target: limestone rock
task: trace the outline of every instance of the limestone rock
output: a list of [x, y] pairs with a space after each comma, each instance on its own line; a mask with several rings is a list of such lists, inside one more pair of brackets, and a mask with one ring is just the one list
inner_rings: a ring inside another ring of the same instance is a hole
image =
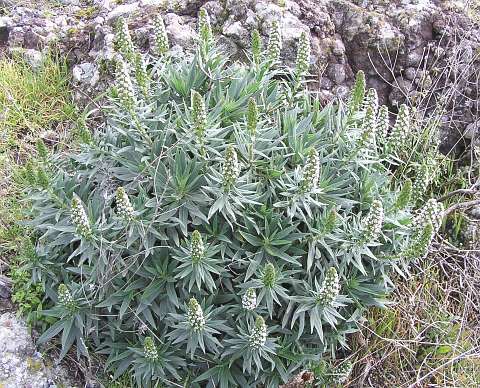
[[83, 64], [73, 66], [72, 75], [74, 82], [80, 85], [85, 84], [92, 87], [98, 83], [100, 77], [98, 68], [95, 64], [91, 63], [81, 63]]
[[66, 387], [73, 388], [73, 386], [66, 377], [65, 371], [57, 366], [47, 368], [44, 361], [42, 354], [36, 351], [31, 337], [28, 332], [26, 324], [12, 313], [4, 313], [0, 315], [0, 359], [0, 380], [4, 388], [43, 388], [56, 387], [57, 384]]

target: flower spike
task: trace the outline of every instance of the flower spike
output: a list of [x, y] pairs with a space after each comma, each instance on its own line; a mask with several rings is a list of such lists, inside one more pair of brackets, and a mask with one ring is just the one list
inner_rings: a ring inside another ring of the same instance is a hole
[[270, 62], [274, 63], [279, 61], [282, 47], [282, 38], [280, 29], [278, 21], [273, 21], [271, 26], [268, 45], [267, 50], [268, 54], [268, 58]]
[[154, 51], [157, 56], [163, 56], [168, 52], [169, 48], [169, 43], [163, 19], [160, 15], [157, 15], [154, 20]]
[[71, 218], [73, 223], [76, 227], [78, 233], [85, 238], [89, 238], [92, 234], [91, 226], [88, 217], [81, 201], [79, 197], [75, 195], [72, 200], [71, 207]]
[[151, 361], [156, 361], [158, 358], [158, 352], [153, 339], [150, 337], [146, 337], [144, 341], [144, 352], [145, 358], [146, 358]]
[[255, 289], [251, 288], [248, 288], [246, 292], [242, 297], [242, 307], [247, 310], [253, 310], [256, 308], [257, 304], [257, 299]]
[[240, 174], [240, 166], [238, 160], [237, 154], [233, 146], [229, 145], [226, 150], [224, 162], [223, 167], [223, 186], [226, 191], [229, 191], [234, 185]]
[[256, 319], [255, 324], [250, 334], [249, 342], [251, 348], [257, 349], [265, 345], [267, 338], [267, 330], [266, 325], [264, 319], [259, 315]]
[[311, 51], [310, 42], [310, 36], [306, 32], [302, 32], [299, 42], [296, 61], [296, 73], [297, 77], [301, 78], [308, 72], [310, 65], [310, 55]]
[[130, 76], [129, 66], [123, 59], [119, 58], [117, 62], [116, 78], [116, 82], [118, 94], [121, 103], [127, 110], [132, 111], [136, 104], [136, 100], [133, 85]]
[[258, 30], [256, 29], [252, 32], [251, 40], [252, 62], [256, 65], [260, 64], [262, 60], [262, 42], [261, 37]]
[[309, 153], [303, 172], [303, 177], [301, 185], [301, 190], [303, 193], [311, 191], [317, 189], [318, 183], [320, 172], [320, 165], [318, 153], [313, 147]]
[[204, 317], [202, 308], [194, 297], [189, 300], [187, 314], [187, 319], [188, 323], [193, 331], [196, 332], [202, 331], [206, 323]]
[[327, 270], [325, 277], [321, 287], [317, 294], [317, 298], [316, 299], [318, 304], [325, 307], [327, 306], [331, 306], [335, 299], [340, 293], [340, 286], [338, 274], [335, 268], [332, 267]]
[[127, 221], [131, 221], [134, 217], [134, 209], [126, 192], [123, 187], [118, 187], [116, 193], [116, 198], [117, 212], [118, 216], [126, 220]]

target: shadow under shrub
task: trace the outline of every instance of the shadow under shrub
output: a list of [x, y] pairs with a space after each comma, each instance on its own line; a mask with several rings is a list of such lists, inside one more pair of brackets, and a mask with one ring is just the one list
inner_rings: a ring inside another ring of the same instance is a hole
[[[40, 343], [61, 334], [62, 357], [74, 344], [79, 358], [93, 351], [107, 356], [107, 366], [116, 378], [128, 371], [135, 375], [138, 386], [149, 387], [158, 381], [169, 386], [279, 386], [301, 369], [346, 346], [347, 335], [357, 330], [357, 323], [367, 306], [382, 306], [393, 284], [388, 276], [392, 269], [402, 273], [410, 260], [424, 255], [441, 219], [442, 207], [433, 199], [413, 218], [411, 208], [412, 182], [394, 180], [388, 168], [401, 162], [397, 155], [406, 151], [410, 134], [408, 108], [402, 108], [394, 128], [390, 128], [384, 107], [379, 109], [374, 89], [367, 92], [361, 72], [348, 104], [327, 105], [324, 109], [305, 86], [310, 47], [308, 36], [302, 35], [295, 71], [284, 69], [279, 62], [281, 36], [274, 22], [265, 56], [258, 34], [254, 34], [251, 65], [229, 62], [228, 57], [215, 46], [206, 12], [200, 11], [198, 51], [194, 57], [175, 61], [168, 53], [168, 42], [161, 19], [156, 19], [157, 58], [148, 58], [135, 52], [125, 20], [119, 20], [117, 35], [117, 85], [106, 109], [107, 124], [77, 153], [46, 158], [32, 183], [36, 183], [29, 196], [35, 218], [29, 224], [38, 234], [33, 273], [44, 286], [51, 309], [43, 313], [58, 320], [40, 337]], [[347, 379], [343, 372], [335, 382]]]

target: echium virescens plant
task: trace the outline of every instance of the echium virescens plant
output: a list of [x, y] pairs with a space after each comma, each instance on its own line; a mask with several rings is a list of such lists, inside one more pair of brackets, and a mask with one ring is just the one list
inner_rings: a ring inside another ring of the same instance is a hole
[[410, 135], [410, 116], [408, 107], [405, 105], [401, 105], [398, 114], [397, 118], [394, 125], [387, 139], [385, 146], [386, 153], [393, 156], [397, 156], [404, 151], [408, 139]]
[[[290, 91], [309, 81], [307, 35], [303, 36], [295, 69], [281, 65], [280, 20], [273, 24], [268, 47], [263, 53], [257, 36], [251, 63], [235, 62], [216, 44], [205, 9], [201, 11], [197, 52], [192, 58], [176, 59], [169, 53], [160, 19], [155, 19], [157, 36], [154, 57], [146, 54], [139, 58], [129, 42], [125, 25], [120, 22], [118, 64], [115, 86], [104, 107], [105, 123], [77, 150], [44, 158], [45, 180], [38, 182], [36, 166], [29, 166], [31, 211], [28, 224], [39, 238], [32, 267], [36, 279], [45, 285], [45, 303], [52, 327], [43, 333], [42, 342], [58, 334], [63, 346], [62, 356], [75, 344], [79, 357], [100, 352], [114, 378], [130, 372], [139, 388], [159, 386], [279, 387], [292, 375], [335, 354], [359, 326], [358, 321], [368, 306], [382, 306], [392, 285], [391, 270], [405, 271], [410, 261], [424, 256], [441, 222], [442, 206], [432, 199], [417, 209], [413, 199], [415, 176], [408, 180], [394, 174], [401, 168], [404, 133], [409, 127], [408, 109], [401, 107], [395, 127], [388, 128], [385, 108], [379, 108], [374, 91], [366, 91], [364, 75], [360, 73], [347, 103], [337, 102], [325, 106], [305, 87], [300, 98]], [[381, 127], [382, 141], [375, 141]]]
[[116, 24], [115, 44], [118, 51], [124, 58], [126, 60], [131, 62], [134, 59], [135, 49], [128, 27], [128, 23], [123, 17], [119, 17]]
[[252, 33], [251, 40], [251, 49], [252, 63], [255, 65], [259, 65], [262, 61], [262, 42], [261, 37], [259, 31], [255, 29]]
[[163, 56], [168, 52], [169, 48], [169, 42], [168, 38], [163, 19], [160, 15], [156, 15], [154, 21], [154, 51], [157, 56]]
[[307, 32], [302, 32], [300, 37], [299, 44], [297, 51], [296, 64], [295, 73], [296, 71], [296, 76], [300, 79], [304, 77], [308, 72], [310, 64], [310, 55], [311, 51], [310, 42], [310, 37]]
[[282, 46], [282, 38], [280, 26], [278, 21], [274, 20], [271, 25], [269, 39], [267, 48], [267, 52], [268, 60], [272, 63], [276, 63], [280, 58]]

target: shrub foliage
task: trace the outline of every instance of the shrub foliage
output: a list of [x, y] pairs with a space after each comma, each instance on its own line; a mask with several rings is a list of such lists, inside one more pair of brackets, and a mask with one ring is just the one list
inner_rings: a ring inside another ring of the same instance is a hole
[[[347, 346], [347, 335], [355, 331], [362, 313], [369, 305], [382, 306], [392, 285], [389, 275], [393, 269], [401, 273], [407, 269], [408, 261], [424, 255], [441, 219], [441, 206], [433, 200], [415, 217], [411, 204], [412, 182], [393, 179], [392, 166], [399, 165], [409, 137], [409, 111], [404, 106], [394, 127], [390, 128], [384, 107], [379, 109], [375, 90], [366, 91], [363, 73], [359, 74], [349, 102], [323, 106], [306, 87], [310, 57], [309, 35], [302, 35], [295, 69], [290, 70], [279, 63], [282, 40], [278, 23], [273, 24], [268, 48], [263, 52], [259, 33], [254, 32], [252, 62], [247, 65], [231, 61], [215, 45], [207, 12], [201, 11], [196, 55], [179, 60], [170, 56], [162, 20], [156, 18], [156, 57], [136, 53], [125, 21], [119, 21], [116, 84], [105, 110], [106, 123], [78, 152], [44, 159], [40, 183], [31, 188], [32, 225], [38, 236], [35, 258], [31, 264], [35, 280], [43, 284], [51, 309], [43, 313], [57, 320], [40, 338], [41, 343], [60, 334], [63, 355], [74, 346], [79, 358], [93, 351], [104, 354], [115, 379], [129, 370], [142, 388], [159, 383], [168, 386], [277, 387], [299, 369]], [[30, 170], [32, 184], [40, 182], [35, 172]]]

